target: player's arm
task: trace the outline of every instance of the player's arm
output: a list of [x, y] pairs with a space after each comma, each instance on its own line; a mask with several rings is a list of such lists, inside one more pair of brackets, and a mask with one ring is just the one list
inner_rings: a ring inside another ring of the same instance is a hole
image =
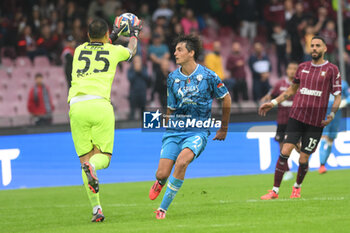
[[276, 98], [272, 100], [268, 103], [264, 103], [264, 104], [260, 106], [259, 111], [259, 115], [264, 116], [266, 116], [266, 113], [270, 110], [275, 106], [288, 99], [292, 96], [295, 95], [299, 87], [299, 84], [297, 83], [293, 83], [286, 91], [281, 94]]
[[270, 92], [268, 92], [265, 96], [260, 99], [260, 102], [265, 102], [270, 101], [272, 97]]
[[228, 124], [230, 119], [231, 101], [231, 97], [229, 93], [227, 93], [223, 99], [222, 102], [222, 112], [221, 127], [217, 132], [213, 140], [224, 140], [226, 137], [228, 128]]
[[140, 20], [135, 20], [134, 24], [133, 25], [129, 19], [128, 22], [128, 26], [130, 31], [130, 35], [131, 37], [129, 41], [128, 48], [131, 52], [131, 53], [133, 57], [136, 53], [137, 49], [137, 42], [139, 34], [142, 29], [142, 21]]
[[327, 120], [324, 120], [320, 123], [324, 126], [328, 125], [334, 118], [336, 113], [339, 108], [340, 104], [342, 100], [341, 99], [341, 94], [337, 94], [339, 95], [334, 96], [334, 101], [332, 106], [331, 111], [329, 115], [327, 115]]
[[128, 44], [128, 48], [131, 53], [131, 54], [133, 57], [136, 53], [137, 49], [137, 40], [139, 40], [135, 37], [131, 37]]
[[168, 122], [170, 117], [174, 112], [176, 110], [177, 104], [177, 99], [175, 94], [172, 90], [173, 80], [171, 77], [172, 76], [171, 72], [168, 76], [167, 81], [167, 111], [165, 119], [165, 124], [168, 125]]
[[168, 125], [168, 123], [170, 115], [172, 115], [174, 111], [174, 110], [169, 109], [171, 108], [167, 108], [167, 110], [165, 118], [165, 124]]

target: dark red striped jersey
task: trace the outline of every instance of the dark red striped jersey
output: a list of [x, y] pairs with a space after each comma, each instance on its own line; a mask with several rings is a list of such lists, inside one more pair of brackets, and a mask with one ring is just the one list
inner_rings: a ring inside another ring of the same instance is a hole
[[[293, 103], [293, 100], [294, 96], [293, 96], [288, 99], [282, 102], [278, 105], [277, 122], [279, 124], [287, 124], [289, 117], [290, 110]], [[274, 97], [278, 96], [288, 89], [291, 84], [291, 82], [287, 79], [289, 78], [284, 78], [277, 82], [277, 84], [276, 84], [271, 92], [271, 96], [275, 96]]]
[[302, 122], [308, 124], [318, 127], [322, 127], [321, 123], [325, 118], [330, 94], [337, 95], [341, 94], [341, 77], [337, 66], [327, 61], [324, 63], [319, 65], [315, 65], [310, 61], [299, 64], [293, 83], [300, 84], [299, 88], [295, 96], [290, 114], [290, 117]]

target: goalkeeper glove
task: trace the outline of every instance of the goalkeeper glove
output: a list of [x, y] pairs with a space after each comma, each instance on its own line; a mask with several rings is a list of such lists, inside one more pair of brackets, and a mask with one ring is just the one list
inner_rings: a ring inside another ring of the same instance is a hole
[[109, 37], [112, 43], [116, 40], [117, 40], [119, 36], [120, 36], [122, 32], [125, 28], [126, 26], [127, 28], [127, 24], [125, 24], [121, 25], [122, 17], [117, 16], [114, 22], [113, 27], [112, 33], [110, 35], [110, 37]]
[[128, 26], [131, 38], [133, 36], [135, 36], [137, 39], [139, 35], [139, 34], [142, 29], [142, 21], [137, 19], [135, 19], [133, 26], [130, 20], [128, 20]]

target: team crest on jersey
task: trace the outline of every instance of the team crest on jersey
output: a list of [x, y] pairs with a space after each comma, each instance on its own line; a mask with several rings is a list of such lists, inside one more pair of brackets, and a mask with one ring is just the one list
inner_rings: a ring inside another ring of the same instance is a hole
[[199, 82], [203, 79], [203, 77], [200, 73], [199, 75], [196, 76], [198, 77], [196, 77]]
[[322, 74], [320, 75], [324, 77], [326, 75], [326, 71], [322, 71], [321, 73]]

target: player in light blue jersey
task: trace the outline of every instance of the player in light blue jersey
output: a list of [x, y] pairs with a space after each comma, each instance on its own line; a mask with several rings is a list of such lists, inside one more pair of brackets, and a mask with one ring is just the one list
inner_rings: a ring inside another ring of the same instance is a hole
[[169, 206], [183, 183], [186, 170], [189, 164], [202, 153], [207, 143], [207, 139], [210, 133], [209, 128], [214, 125], [216, 126], [217, 121], [211, 119], [211, 108], [213, 98], [221, 99], [223, 104], [221, 126], [218, 130], [213, 140], [224, 140], [226, 137], [230, 113], [231, 98], [226, 88], [220, 79], [214, 72], [203, 66], [196, 63], [201, 47], [200, 38], [190, 35], [178, 37], [175, 41], [176, 46], [174, 55], [177, 63], [180, 67], [169, 75], [167, 81], [167, 103], [168, 107], [167, 112], [166, 123], [168, 127], [163, 137], [160, 159], [156, 176], [157, 180], [152, 187], [149, 194], [150, 199], [153, 200], [159, 195], [169, 176], [174, 165], [175, 165], [174, 171], [168, 182], [167, 188], [160, 206], [156, 212], [156, 219], [164, 219]]
[[[332, 122], [324, 128], [322, 138], [320, 142], [320, 163], [321, 165], [319, 169], [319, 173], [321, 174], [326, 173], [327, 170], [325, 166], [332, 149], [333, 142], [337, 136], [339, 129], [342, 117], [342, 112], [338, 110]], [[342, 100], [340, 105], [339, 108], [343, 108], [347, 106], [346, 105], [350, 103], [350, 100], [349, 87], [346, 81], [342, 79]], [[334, 96], [330, 95], [327, 114], [330, 112], [334, 101]]]

